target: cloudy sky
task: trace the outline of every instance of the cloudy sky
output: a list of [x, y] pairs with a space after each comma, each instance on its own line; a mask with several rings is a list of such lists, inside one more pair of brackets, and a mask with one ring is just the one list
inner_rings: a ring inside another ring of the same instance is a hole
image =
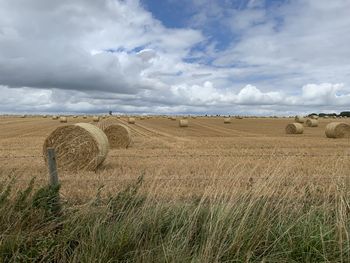
[[100, 113], [108, 111], [138, 113], [247, 114], [260, 115], [288, 115], [298, 113], [325, 112], [350, 110], [350, 0], [143, 0], [0, 0], [0, 113], [35, 112]]

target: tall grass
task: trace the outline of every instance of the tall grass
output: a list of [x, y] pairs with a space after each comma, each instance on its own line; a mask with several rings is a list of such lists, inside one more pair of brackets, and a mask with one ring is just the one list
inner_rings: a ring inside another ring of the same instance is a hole
[[222, 194], [200, 196], [189, 200], [166, 201], [153, 198], [139, 191], [142, 186], [142, 178], [119, 192], [102, 199], [100, 193], [88, 203], [76, 206], [59, 199], [59, 188], [44, 187], [34, 191], [34, 180], [23, 191], [14, 191], [15, 182], [3, 183], [0, 188], [0, 262], [230, 262], [350, 262], [349, 241], [349, 190], [346, 185], [336, 184], [333, 192], [322, 193], [318, 190], [306, 186], [303, 190], [303, 194], [294, 198], [281, 194], [281, 188], [263, 195], [260, 189], [230, 196]]

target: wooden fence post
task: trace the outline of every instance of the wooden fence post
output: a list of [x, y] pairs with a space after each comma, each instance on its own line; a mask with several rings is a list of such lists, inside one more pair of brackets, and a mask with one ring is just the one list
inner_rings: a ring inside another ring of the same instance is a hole
[[57, 186], [59, 183], [57, 170], [56, 161], [56, 157], [54, 148], [48, 148], [47, 151], [47, 156], [49, 172], [49, 185], [52, 186]]

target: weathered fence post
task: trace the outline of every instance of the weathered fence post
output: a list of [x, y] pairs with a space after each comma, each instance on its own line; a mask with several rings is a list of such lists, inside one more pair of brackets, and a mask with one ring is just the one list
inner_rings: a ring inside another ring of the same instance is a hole
[[47, 156], [49, 172], [49, 185], [52, 186], [57, 186], [59, 183], [57, 170], [56, 161], [56, 157], [54, 148], [48, 148], [47, 151]]

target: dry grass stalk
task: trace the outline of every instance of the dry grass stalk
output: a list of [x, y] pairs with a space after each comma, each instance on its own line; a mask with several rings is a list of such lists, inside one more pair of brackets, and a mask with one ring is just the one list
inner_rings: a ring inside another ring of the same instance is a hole
[[302, 134], [304, 130], [304, 128], [302, 124], [298, 123], [291, 123], [286, 126], [285, 130], [287, 134]]
[[47, 161], [46, 156], [47, 148], [51, 147], [55, 149], [57, 161], [57, 165], [59, 169], [71, 171], [88, 170], [95, 170], [106, 158], [109, 148], [108, 140], [103, 131], [93, 125], [86, 123], [78, 123], [78, 124], [62, 126], [53, 131], [45, 140], [43, 148], [43, 153], [45, 161]]

